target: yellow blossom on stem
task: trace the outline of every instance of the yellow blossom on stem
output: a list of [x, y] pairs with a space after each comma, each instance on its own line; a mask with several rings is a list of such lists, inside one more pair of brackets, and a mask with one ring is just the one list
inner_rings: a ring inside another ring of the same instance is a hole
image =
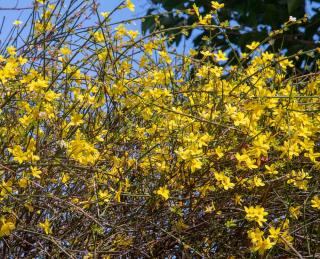
[[231, 182], [230, 178], [227, 176], [222, 172], [220, 173], [216, 172], [214, 173], [216, 180], [217, 180], [219, 185], [222, 186], [225, 190], [232, 189], [235, 185], [235, 184]]
[[279, 237], [281, 230], [280, 228], [276, 228], [272, 226], [272, 227], [269, 228], [269, 235], [270, 233], [269, 237], [275, 240], [278, 240], [279, 238]]
[[168, 187], [160, 187], [155, 193], [161, 196], [166, 200], [169, 199], [170, 195], [170, 193], [168, 189], [166, 188]]
[[237, 205], [241, 205], [242, 203], [242, 195], [238, 194], [235, 194], [234, 199], [234, 203]]
[[224, 7], [224, 3], [222, 3], [220, 4], [219, 2], [215, 1], [211, 1], [211, 5], [213, 10], [218, 10]]
[[317, 195], [313, 197], [311, 201], [311, 207], [315, 208], [319, 210], [320, 210], [320, 199], [318, 195]]
[[22, 21], [18, 20], [15, 20], [13, 23], [13, 25], [18, 26], [22, 24]]
[[8, 54], [12, 56], [16, 54], [16, 48], [13, 46], [8, 46], [7, 48], [7, 52], [10, 53]]
[[244, 209], [246, 213], [246, 219], [249, 221], [254, 221], [258, 223], [260, 227], [263, 223], [267, 221], [268, 220], [264, 217], [268, 215], [268, 212], [265, 212], [265, 209], [262, 207], [258, 205], [257, 206], [253, 206], [247, 207], [245, 205]]
[[42, 174], [41, 169], [40, 171], [37, 167], [33, 167], [32, 165], [31, 170], [32, 177], [33, 175], [35, 178], [39, 178], [40, 180], [41, 176], [40, 175]]
[[215, 60], [218, 62], [223, 61], [227, 61], [228, 59], [226, 55], [220, 50], [219, 49], [217, 53], [214, 53]]
[[60, 52], [64, 55], [68, 55], [72, 53], [72, 51], [67, 47], [62, 47], [60, 50]]
[[0, 238], [4, 236], [7, 236], [11, 234], [11, 233], [15, 228], [15, 224], [13, 222], [6, 220], [3, 216], [0, 220]]
[[260, 44], [259, 42], [254, 41], [250, 44], [246, 45], [247, 48], [251, 50], [253, 50], [257, 48]]
[[128, 9], [133, 12], [135, 11], [135, 6], [132, 2], [131, 0], [127, 0], [127, 3], [126, 4]]
[[297, 220], [301, 214], [301, 210], [300, 212], [301, 206], [295, 206], [297, 207], [291, 206], [289, 208], [290, 215], [291, 217], [296, 219]]
[[99, 151], [91, 144], [82, 138], [82, 134], [78, 129], [75, 135], [75, 139], [71, 141], [67, 144], [67, 151], [71, 158], [75, 159], [77, 161], [82, 164], [91, 164], [96, 162], [99, 157]]
[[44, 222], [40, 222], [39, 225], [39, 227], [48, 235], [52, 233], [51, 225], [49, 220], [47, 218]]
[[257, 228], [247, 231], [248, 235], [248, 236], [251, 241], [252, 245], [251, 250], [254, 252], [259, 252], [259, 254], [263, 254], [268, 250], [272, 248], [275, 244], [275, 243], [270, 240], [270, 237], [265, 238], [263, 237], [264, 233], [264, 232]]

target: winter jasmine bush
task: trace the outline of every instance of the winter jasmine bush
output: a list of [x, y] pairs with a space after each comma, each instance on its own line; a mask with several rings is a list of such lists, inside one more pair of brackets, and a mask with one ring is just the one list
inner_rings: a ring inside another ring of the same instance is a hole
[[[285, 258], [308, 258], [319, 256], [319, 233], [320, 103], [319, 48], [286, 56], [278, 49], [272, 53], [264, 51], [263, 44], [272, 44], [275, 36], [279, 38], [291, 26], [297, 26], [307, 18], [290, 20], [280, 30], [271, 32], [265, 42], [251, 42], [246, 53], [240, 53], [230, 45], [230, 50], [237, 53], [237, 65], [232, 65], [225, 51], [207, 48], [180, 53], [168, 47], [162, 27], [146, 36], [127, 28], [130, 21], [114, 23], [111, 15], [126, 7], [134, 12], [134, 4], [128, 0], [109, 12], [98, 12], [98, 1], [90, 0], [50, 1], [36, 0], [29, 20], [23, 23], [15, 22], [16, 33], [5, 42], [0, 60], [0, 178], [0, 250], [3, 257], [98, 258], [155, 258], [160, 257], [217, 258]], [[227, 22], [219, 23], [218, 17], [224, 3], [212, 2], [212, 13], [202, 18], [197, 7], [187, 11], [185, 15], [196, 15], [199, 21], [191, 27], [212, 31], [212, 37], [234, 30]], [[295, 67], [293, 60], [308, 56], [319, 67], [315, 72], [303, 67]], [[192, 28], [186, 26], [183, 33]]]

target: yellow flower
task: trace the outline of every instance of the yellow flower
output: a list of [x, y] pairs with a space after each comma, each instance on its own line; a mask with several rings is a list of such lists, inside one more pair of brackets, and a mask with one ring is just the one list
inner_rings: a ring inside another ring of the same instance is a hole
[[12, 222], [5, 220], [7, 219], [2, 218], [0, 221], [0, 226], [1, 224], [0, 231], [0, 237], [5, 236], [7, 236], [11, 234], [11, 233], [15, 228], [15, 224]]
[[212, 9], [217, 10], [218, 10], [224, 7], [224, 3], [222, 3], [220, 4], [219, 2], [215, 1], [211, 1]]
[[236, 158], [241, 165], [242, 162], [246, 162], [246, 164], [249, 169], [254, 169], [259, 167], [253, 163], [255, 162], [252, 160], [251, 159], [247, 154], [245, 154], [241, 155], [238, 153], [237, 152], [235, 156]]
[[261, 178], [256, 176], [254, 176], [253, 183], [255, 187], [264, 186], [265, 184]]
[[218, 146], [215, 150], [215, 152], [219, 159], [223, 157], [224, 155], [224, 149], [220, 146]]
[[254, 221], [258, 223], [260, 227], [261, 225], [262, 227], [262, 223], [268, 221], [264, 217], [268, 215], [268, 212], [265, 212], [264, 208], [258, 205], [259, 206], [250, 206], [249, 208], [245, 206], [244, 209], [246, 213], [246, 219], [249, 221]]
[[64, 55], [68, 55], [72, 53], [72, 51], [67, 47], [62, 47], [61, 49], [60, 47], [60, 52]]
[[71, 119], [70, 126], [74, 125], [76, 126], [80, 125], [85, 121], [81, 118], [84, 117], [80, 114], [75, 114], [71, 116]]
[[53, 25], [50, 21], [43, 23], [45, 22], [40, 21], [36, 21], [35, 24], [35, 29], [37, 33], [40, 33], [45, 31], [49, 31], [53, 29]]
[[168, 187], [161, 187], [156, 191], [156, 195], [157, 194], [163, 197], [165, 200], [169, 199], [170, 195], [170, 193], [168, 189], [166, 188]]
[[211, 14], [206, 14], [208, 15], [203, 16], [205, 17], [199, 16], [199, 23], [203, 25], [207, 25], [211, 24], [212, 16]]
[[251, 50], [253, 50], [257, 48], [260, 44], [259, 42], [254, 41], [250, 44], [246, 45], [247, 48]]
[[45, 98], [44, 96], [45, 100], [47, 100], [49, 102], [50, 102], [58, 98], [61, 94], [55, 93], [54, 91], [50, 90], [45, 93]]
[[266, 250], [268, 250], [274, 246], [276, 244], [270, 240], [270, 237], [266, 238], [263, 237], [264, 232], [260, 230], [257, 228], [254, 229], [252, 229], [247, 232], [252, 244], [251, 250], [254, 252], [259, 252], [259, 254], [264, 254]]
[[30, 82], [27, 86], [29, 89], [29, 91], [39, 91], [43, 89], [48, 87], [48, 82], [44, 80], [40, 79], [39, 78], [36, 82], [35, 80]]
[[271, 249], [274, 245], [274, 243], [270, 241], [269, 237], [264, 239], [263, 239], [256, 243], [254, 248], [253, 248], [254, 250], [259, 252], [259, 254], [264, 254], [266, 250], [267, 250]]
[[294, 170], [291, 171], [290, 177], [291, 178], [287, 180], [288, 185], [289, 184], [291, 184], [298, 188], [302, 190], [307, 190], [308, 188], [308, 179], [312, 178], [310, 177], [308, 173], [304, 172], [304, 170], [302, 169], [297, 172]]
[[14, 160], [21, 164], [22, 162], [23, 164], [23, 162], [28, 160], [28, 156], [26, 152], [23, 152], [22, 147], [18, 145], [14, 146], [11, 150], [11, 148], [8, 148], [8, 151], [14, 156]]
[[127, 0], [127, 7], [130, 11], [134, 12], [135, 10], [135, 5], [130, 1], [132, 0]]
[[110, 196], [111, 196], [108, 191], [109, 190], [101, 191], [103, 190], [99, 190], [98, 195], [100, 199], [104, 202], [108, 202], [110, 200]]
[[172, 61], [170, 56], [169, 55], [166, 51], [159, 51], [159, 54], [162, 59], [167, 63], [171, 63], [171, 61]]
[[2, 180], [2, 182], [0, 186], [0, 191], [1, 189], [0, 196], [0, 201], [2, 196], [3, 197], [4, 197], [11, 193], [12, 193], [12, 181], [10, 180], [6, 181]]
[[39, 178], [40, 179], [41, 178], [40, 174], [42, 173], [41, 170], [40, 170], [36, 167], [31, 166], [31, 172], [32, 176], [36, 177], [34, 178]]
[[271, 238], [275, 240], [278, 240], [279, 238], [280, 233], [281, 229], [280, 228], [276, 228], [272, 226], [269, 230], [270, 235], [268, 236]]
[[201, 54], [205, 57], [209, 57], [213, 55], [214, 54], [208, 51], [200, 51]]
[[68, 182], [70, 178], [69, 174], [65, 173], [64, 172], [61, 178], [61, 182], [64, 184]]
[[110, 13], [108, 12], [101, 12], [101, 14], [100, 12], [101, 16], [105, 18], [109, 16]]
[[298, 219], [298, 218], [301, 214], [301, 210], [300, 212], [301, 206], [292, 207], [294, 206], [290, 207], [289, 208], [290, 216], [296, 219]]
[[52, 233], [51, 226], [51, 225], [48, 219], [47, 219], [43, 222], [39, 223], [39, 227], [42, 228], [42, 229], [47, 235]]
[[193, 4], [193, 7], [192, 5], [193, 9], [198, 17], [200, 17], [199, 8], [195, 5], [197, 4]]
[[22, 24], [22, 21], [18, 20], [15, 20], [13, 23], [13, 25], [18, 26]]
[[228, 220], [225, 224], [226, 227], [229, 228], [237, 226], [236, 225], [236, 224], [235, 220], [231, 219], [232, 220]]
[[202, 165], [202, 161], [201, 163], [200, 159], [196, 158], [194, 160], [193, 158], [190, 162], [191, 165], [190, 166], [192, 172], [196, 171], [197, 169], [201, 169]]
[[22, 188], [26, 188], [28, 185], [28, 179], [26, 178], [21, 178], [18, 182], [19, 186]]
[[237, 205], [241, 205], [242, 203], [242, 196], [238, 194], [235, 194], [234, 199], [234, 203]]
[[11, 55], [12, 56], [16, 54], [16, 48], [13, 46], [8, 46], [6, 49], [10, 56]]
[[154, 43], [152, 42], [148, 42], [144, 44], [145, 52], [150, 55], [151, 55], [154, 48], [156, 47]]
[[265, 172], [271, 175], [275, 175], [279, 173], [276, 169], [276, 165], [274, 164], [273, 164], [269, 166], [267, 165], [265, 165], [266, 170], [268, 170]]
[[248, 237], [250, 238], [253, 243], [255, 243], [261, 239], [262, 239], [264, 233], [258, 228], [254, 228], [256, 229], [251, 229], [246, 233], [248, 233]]
[[217, 62], [221, 61], [225, 61], [228, 60], [228, 59], [224, 53], [220, 50], [216, 53], [214, 53], [214, 56]]
[[99, 42], [103, 42], [104, 40], [104, 34], [100, 31], [98, 31], [93, 34], [93, 35], [96, 41]]
[[232, 189], [235, 185], [235, 184], [231, 182], [229, 177], [225, 175], [224, 175], [223, 171], [222, 173], [215, 172], [214, 174], [216, 179], [217, 180], [219, 185], [223, 187], [225, 190]]
[[25, 202], [24, 207], [28, 209], [29, 212], [33, 212], [34, 210], [34, 206], [33, 208], [32, 204], [28, 203], [26, 203]]
[[204, 213], [209, 213], [213, 211], [215, 211], [215, 206], [213, 202], [209, 205], [207, 206], [206, 206], [204, 211], [206, 212]]
[[82, 139], [82, 135], [78, 129], [75, 135], [75, 139], [71, 141], [68, 143], [67, 152], [70, 156], [72, 158], [76, 160], [80, 163], [85, 165], [95, 163], [98, 159], [100, 154], [98, 150], [96, 149], [95, 149], [94, 145], [87, 142], [86, 140]]
[[320, 210], [320, 199], [318, 195], [316, 195], [316, 197], [315, 195], [311, 201], [311, 205], [312, 207]]

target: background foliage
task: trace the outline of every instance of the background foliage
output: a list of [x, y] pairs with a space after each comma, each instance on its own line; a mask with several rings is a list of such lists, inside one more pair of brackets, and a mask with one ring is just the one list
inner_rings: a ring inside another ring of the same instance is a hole
[[[188, 39], [192, 34], [194, 46], [197, 48], [208, 45], [215, 49], [220, 49], [225, 50], [230, 48], [229, 41], [242, 51], [244, 51], [246, 45], [254, 41], [261, 41], [266, 39], [272, 30], [280, 29], [283, 24], [288, 21], [289, 16], [297, 18], [302, 18], [307, 12], [309, 17], [308, 22], [291, 27], [285, 35], [279, 35], [273, 38], [276, 42], [271, 46], [269, 46], [269, 50], [276, 51], [283, 49], [287, 50], [290, 56], [300, 50], [305, 50], [316, 47], [319, 43], [320, 37], [319, 31], [320, 25], [320, 1], [290, 0], [279, 1], [267, 0], [254, 1], [250, 0], [240, 1], [236, 0], [224, 1], [224, 7], [219, 13], [219, 19], [212, 18], [213, 24], [220, 24], [220, 22], [229, 21], [240, 28], [237, 30], [228, 31], [228, 39], [223, 35], [213, 34], [206, 30], [199, 30], [194, 28], [195, 33], [186, 35]], [[144, 32], [156, 30], [157, 26], [156, 19], [160, 27], [169, 28], [185, 25], [192, 25], [196, 20], [196, 16], [185, 15], [184, 12], [189, 9], [195, 4], [199, 7], [200, 13], [204, 16], [210, 13], [212, 9], [210, 1], [202, 0], [189, 1], [185, 0], [150, 0], [152, 6], [148, 9], [147, 14], [160, 14], [157, 16], [152, 16], [145, 19], [142, 25], [142, 29]], [[168, 31], [167, 36], [174, 36], [172, 43], [179, 44], [183, 38], [182, 34], [173, 35], [175, 31]], [[230, 58], [235, 53], [230, 52]], [[308, 64], [313, 63], [309, 60]]]

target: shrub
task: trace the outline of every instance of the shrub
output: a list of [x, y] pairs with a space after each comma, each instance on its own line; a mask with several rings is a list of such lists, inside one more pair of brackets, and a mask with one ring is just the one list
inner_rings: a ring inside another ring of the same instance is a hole
[[[245, 258], [258, 256], [306, 258], [319, 255], [319, 129], [320, 125], [319, 104], [320, 72], [294, 66], [291, 60], [307, 56], [319, 63], [319, 49], [313, 49], [290, 56], [285, 56], [279, 52], [270, 53], [263, 50], [264, 44], [272, 44], [272, 37], [285, 32], [285, 28], [299, 24], [303, 20], [289, 21], [281, 31], [272, 32], [267, 41], [248, 45], [248, 53], [238, 54], [238, 66], [230, 66], [222, 51], [203, 48], [203, 59], [197, 59], [195, 51], [180, 53], [168, 48], [161, 29], [149, 35], [139, 36], [137, 32], [126, 28], [126, 23], [111, 23], [112, 12], [99, 14], [95, 1], [70, 1], [67, 9], [63, 7], [64, 0], [53, 4], [38, 0], [25, 27], [16, 27], [17, 37], [8, 39], [0, 67], [1, 91], [0, 131], [1, 135], [0, 236], [0, 248], [4, 257], [36, 257], [105, 258], [122, 256], [135, 258], [164, 257]], [[232, 29], [226, 24], [215, 25], [199, 16], [200, 22], [192, 26], [212, 31], [212, 36]], [[135, 8], [128, 0], [113, 11], [126, 7]], [[86, 21], [87, 16], [95, 20], [96, 24]]]

